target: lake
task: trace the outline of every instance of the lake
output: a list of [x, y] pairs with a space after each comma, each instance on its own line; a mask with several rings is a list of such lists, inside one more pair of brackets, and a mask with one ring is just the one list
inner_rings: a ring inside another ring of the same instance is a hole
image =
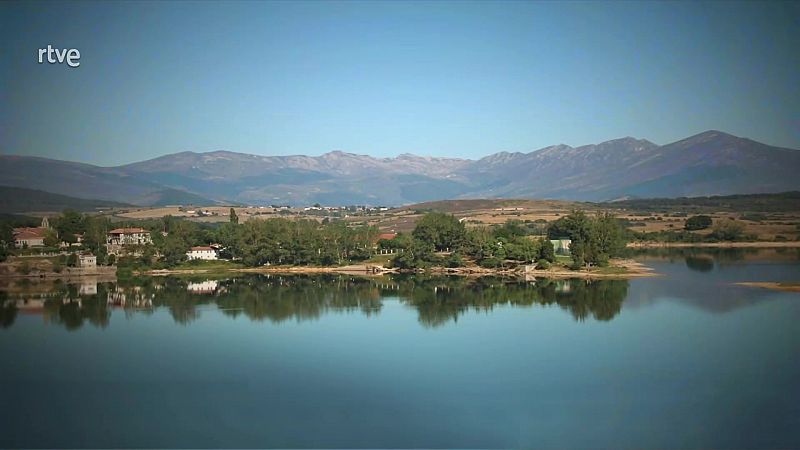
[[403, 276], [372, 278], [345, 276], [252, 276], [216, 279], [176, 277], [135, 279], [116, 283], [50, 284], [7, 282], [2, 286], [0, 398], [0, 447], [239, 447], [390, 447], [709, 448], [800, 448], [800, 294], [737, 286], [736, 281], [800, 281], [799, 251], [681, 250], [644, 251], [635, 256], [663, 276], [643, 279], [593, 281]]

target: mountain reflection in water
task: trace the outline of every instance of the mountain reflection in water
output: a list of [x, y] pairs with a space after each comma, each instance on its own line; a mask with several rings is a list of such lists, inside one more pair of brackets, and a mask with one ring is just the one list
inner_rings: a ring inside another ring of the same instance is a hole
[[368, 317], [379, 314], [385, 300], [395, 299], [417, 310], [420, 324], [427, 327], [435, 327], [457, 321], [460, 315], [470, 310], [488, 311], [501, 304], [522, 307], [556, 305], [567, 311], [579, 322], [588, 319], [609, 320], [618, 314], [628, 291], [628, 282], [620, 280], [587, 281], [583, 280], [549, 280], [523, 281], [488, 277], [480, 278], [405, 276], [368, 278], [340, 275], [291, 276], [254, 275], [220, 280], [185, 279], [176, 277], [136, 279], [123, 283], [98, 283], [93, 294], [81, 294], [81, 286], [57, 282], [46, 285], [31, 284], [19, 287], [18, 292], [1, 291], [0, 325], [10, 327], [19, 313], [41, 314], [46, 322], [61, 325], [70, 330], [78, 329], [87, 323], [100, 328], [108, 326], [114, 309], [121, 309], [128, 318], [140, 314], [150, 314], [161, 307], [167, 310], [178, 324], [189, 324], [198, 319], [204, 307], [215, 305], [224, 314], [231, 317], [245, 316], [251, 320], [278, 323], [288, 320], [313, 320], [332, 312], [359, 312]]

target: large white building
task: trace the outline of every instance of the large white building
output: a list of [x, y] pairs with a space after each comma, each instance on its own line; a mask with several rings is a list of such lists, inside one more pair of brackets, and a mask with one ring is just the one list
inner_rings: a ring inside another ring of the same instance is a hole
[[191, 260], [195, 259], [202, 260], [217, 260], [218, 258], [216, 251], [212, 247], [204, 246], [197, 246], [191, 248], [187, 253], [187, 257]]
[[[142, 228], [135, 227], [131, 228], [120, 228], [114, 229], [108, 232], [106, 246], [108, 254], [122, 254], [129, 253], [127, 250], [133, 246], [152, 245], [152, 239], [149, 231]], [[130, 253], [136, 253], [135, 251]]]

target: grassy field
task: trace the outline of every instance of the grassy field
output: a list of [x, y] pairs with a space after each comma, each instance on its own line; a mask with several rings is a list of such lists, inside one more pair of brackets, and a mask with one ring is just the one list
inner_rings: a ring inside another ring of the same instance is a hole
[[[701, 213], [711, 216], [713, 220], [736, 219], [745, 224], [745, 233], [756, 235], [758, 240], [769, 241], [779, 240], [796, 241], [800, 236], [800, 205], [791, 193], [754, 196], [715, 197], [692, 199], [669, 199], [635, 200], [611, 203], [587, 203], [551, 200], [523, 200], [503, 199], [451, 200], [421, 203], [380, 212], [306, 211], [302, 208], [279, 210], [268, 207], [235, 207], [239, 221], [280, 217], [303, 219], [322, 220], [326, 217], [344, 220], [354, 225], [374, 225], [384, 232], [409, 232], [413, 229], [417, 220], [427, 212], [436, 211], [455, 215], [469, 227], [499, 224], [511, 220], [542, 224], [554, 221], [576, 209], [590, 211], [610, 211], [629, 222], [631, 230], [640, 232], [681, 231], [688, 216]], [[227, 222], [230, 207], [211, 206], [184, 208], [174, 207], [142, 208], [114, 211], [113, 220], [152, 219], [170, 215], [200, 222]], [[198, 211], [207, 211], [210, 215], [198, 217]], [[709, 234], [711, 229], [693, 232], [699, 234]]]

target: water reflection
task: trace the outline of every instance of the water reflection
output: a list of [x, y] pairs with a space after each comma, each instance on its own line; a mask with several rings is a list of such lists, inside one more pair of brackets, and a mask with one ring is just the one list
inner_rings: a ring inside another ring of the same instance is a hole
[[636, 251], [634, 255], [636, 259], [653, 268], [664, 276], [647, 280], [632, 281], [625, 308], [648, 306], [664, 301], [676, 302], [711, 313], [724, 313], [751, 306], [775, 298], [774, 292], [738, 286], [736, 282], [753, 281], [782, 282], [800, 282], [800, 248], [788, 248], [759, 249], [755, 248], [661, 248]]
[[253, 275], [226, 279], [147, 277], [115, 283], [101, 283], [87, 278], [78, 284], [21, 280], [0, 284], [0, 327], [9, 328], [22, 315], [39, 315], [48, 323], [60, 325], [72, 331], [87, 323], [102, 328], [109, 326], [113, 310], [121, 310], [126, 317], [151, 314], [160, 309], [166, 310], [177, 324], [189, 324], [199, 319], [203, 310], [211, 308], [233, 318], [243, 316], [254, 321], [282, 322], [315, 320], [329, 313], [358, 313], [368, 317], [379, 315], [386, 301], [398, 301], [417, 312], [419, 321], [424, 327], [436, 327], [455, 322], [467, 311], [489, 311], [500, 305], [517, 307], [556, 306], [566, 311], [577, 321], [592, 320], [609, 321], [619, 314], [623, 303], [629, 308], [652, 305], [662, 301], [679, 302], [708, 312], [723, 313], [774, 297], [771, 292], [737, 286], [737, 281], [800, 281], [800, 249], [736, 249], [680, 248], [639, 251], [635, 258], [653, 267], [662, 277], [632, 281], [610, 280], [595, 281], [542, 279], [525, 281], [516, 279], [413, 276], [399, 276], [372, 278], [338, 275], [298, 276]]
[[2, 291], [2, 327], [11, 327], [19, 313], [40, 314], [47, 323], [62, 325], [69, 330], [75, 330], [87, 323], [102, 328], [108, 326], [113, 309], [122, 310], [127, 318], [139, 314], [151, 314], [160, 307], [167, 310], [177, 324], [189, 324], [198, 319], [203, 309], [214, 305], [226, 316], [234, 317], [244, 316], [251, 320], [278, 323], [288, 320], [304, 321], [318, 319], [324, 314], [336, 312], [358, 312], [368, 317], [379, 314], [386, 300], [397, 300], [418, 312], [420, 323], [428, 328], [458, 321], [459, 316], [470, 310], [488, 311], [499, 305], [522, 307], [556, 305], [569, 312], [578, 322], [588, 319], [609, 320], [618, 314], [628, 291], [628, 282], [618, 280], [591, 281], [577, 280], [549, 280], [523, 281], [497, 278], [431, 277], [407, 276], [368, 278], [339, 275], [309, 276], [286, 276], [255, 275], [221, 280], [189, 280], [175, 277], [138, 279], [123, 283], [99, 283], [90, 294], [76, 285], [60, 283], [19, 285], [9, 291]]

